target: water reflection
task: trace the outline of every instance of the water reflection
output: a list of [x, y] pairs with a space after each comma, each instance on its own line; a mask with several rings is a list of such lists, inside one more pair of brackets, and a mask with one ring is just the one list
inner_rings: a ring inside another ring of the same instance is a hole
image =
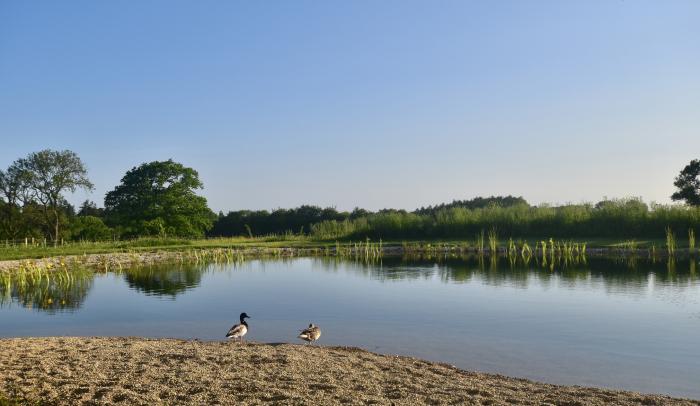
[[61, 311], [74, 311], [80, 308], [92, 286], [94, 276], [93, 272], [81, 269], [71, 270], [59, 270], [47, 272], [23, 271], [14, 274], [7, 274], [0, 276], [0, 307], [6, 307], [15, 303], [27, 308], [43, 311], [51, 314]]
[[[499, 286], [504, 285], [525, 288], [533, 281], [546, 285], [554, 279], [572, 286], [600, 281], [612, 291], [627, 292], [646, 290], [650, 283], [680, 287], [688, 287], [700, 279], [697, 272], [697, 258], [670, 259], [666, 262], [637, 257], [619, 257], [615, 258], [597, 257], [579, 261], [564, 261], [543, 263], [532, 261], [528, 264], [511, 261], [508, 257], [460, 256], [429, 256], [385, 257], [378, 262], [354, 261], [354, 267], [344, 267], [373, 279], [383, 281], [394, 281], [438, 278], [445, 283], [467, 283], [476, 280], [489, 285]], [[326, 270], [339, 269], [348, 261], [322, 257], [313, 259], [317, 268]]]
[[[495, 286], [507, 286], [525, 289], [533, 282], [545, 287], [555, 282], [563, 287], [582, 288], [589, 286], [602, 286], [609, 294], [643, 294], [651, 287], [675, 288], [681, 292], [699, 280], [697, 258], [670, 259], [663, 261], [647, 258], [631, 257], [605, 258], [597, 257], [582, 261], [532, 262], [513, 261], [506, 257], [415, 255], [408, 257], [386, 257], [371, 261], [342, 259], [335, 257], [315, 257], [311, 259], [312, 269], [324, 272], [336, 272], [341, 269], [378, 281], [388, 282], [435, 279], [447, 284], [458, 284], [474, 282]], [[77, 269], [72, 271], [61, 270], [37, 273], [25, 272], [0, 275], [0, 307], [7, 307], [13, 304], [45, 312], [74, 311], [80, 308], [93, 284], [94, 272]], [[147, 295], [173, 298], [199, 286], [204, 273], [230, 270], [231, 265], [171, 264], [130, 269], [119, 272], [130, 289]], [[264, 270], [265, 261], [260, 261], [257, 265]], [[275, 261], [292, 262], [295, 259], [279, 259]]]
[[201, 283], [202, 275], [206, 268], [205, 266], [194, 264], [178, 264], [169, 266], [155, 266], [132, 269], [124, 272], [124, 278], [130, 288], [147, 295], [164, 296], [169, 296], [172, 298], [188, 290], [196, 287]]

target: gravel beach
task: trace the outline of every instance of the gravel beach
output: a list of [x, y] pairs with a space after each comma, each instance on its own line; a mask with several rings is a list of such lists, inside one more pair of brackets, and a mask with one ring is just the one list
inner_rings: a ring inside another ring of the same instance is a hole
[[538, 405], [700, 405], [700, 401], [676, 399], [664, 396], [593, 388], [558, 386], [495, 375], [464, 371], [450, 366], [402, 356], [380, 355], [356, 348], [303, 345], [188, 341], [171, 339], [118, 338], [17, 338], [0, 340], [0, 391], [10, 397], [50, 404], [133, 404], [142, 405], [165, 404], [299, 404], [402, 405], [429, 404], [433, 405], [464, 404], [502, 405], [509, 404]]

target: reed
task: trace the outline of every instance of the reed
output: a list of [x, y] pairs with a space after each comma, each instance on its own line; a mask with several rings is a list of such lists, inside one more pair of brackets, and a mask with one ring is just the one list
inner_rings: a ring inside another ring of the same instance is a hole
[[525, 263], [529, 262], [532, 256], [532, 251], [527, 242], [528, 241], [524, 241], [521, 248], [521, 257]]
[[541, 255], [546, 261], [547, 251], [547, 244], [545, 241], [541, 241], [539, 242], [540, 246]]
[[676, 246], [676, 242], [675, 235], [673, 231], [670, 227], [666, 227], [666, 244], [668, 255], [671, 256], [675, 255]]
[[497, 255], [498, 253], [498, 236], [497, 231], [495, 227], [492, 227], [489, 231], [488, 235], [489, 249], [489, 253], [492, 255]]
[[507, 251], [507, 255], [510, 257], [515, 257], [517, 254], [517, 249], [515, 244], [512, 238], [509, 238]]
[[692, 252], [696, 251], [695, 250], [695, 246], [696, 242], [695, 237], [695, 233], [694, 229], [690, 228], [688, 230], [688, 238], [689, 250]]
[[637, 241], [633, 239], [632, 240], [628, 240], [622, 243], [621, 245], [623, 249], [630, 251], [636, 251], [637, 249]]
[[476, 235], [476, 245], [477, 251], [480, 255], [484, 253], [485, 245], [485, 234], [483, 228], [480, 233]]

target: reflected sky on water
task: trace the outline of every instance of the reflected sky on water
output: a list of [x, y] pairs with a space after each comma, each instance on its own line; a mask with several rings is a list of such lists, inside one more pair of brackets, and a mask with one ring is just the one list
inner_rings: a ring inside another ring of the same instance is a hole
[[295, 342], [297, 331], [312, 322], [323, 328], [322, 345], [350, 345], [385, 353], [397, 353], [451, 363], [461, 368], [499, 373], [555, 383], [612, 387], [700, 398], [700, 346], [700, 282], [697, 259], [662, 260], [589, 258], [566, 263], [546, 264], [473, 257], [389, 257], [370, 262], [341, 260], [334, 258], [304, 258], [250, 261], [233, 265], [168, 265], [107, 274], [78, 273], [69, 280], [42, 279], [31, 283], [5, 279], [0, 282], [0, 336], [110, 335], [195, 338], [219, 341], [243, 310], [252, 316], [248, 339], [265, 342]]

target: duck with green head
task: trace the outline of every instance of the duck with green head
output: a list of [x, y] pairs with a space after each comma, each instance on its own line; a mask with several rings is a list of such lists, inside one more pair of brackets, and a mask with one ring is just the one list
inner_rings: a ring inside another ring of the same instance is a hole
[[239, 317], [240, 323], [232, 326], [226, 335], [226, 338], [240, 339], [242, 341], [244, 336], [248, 333], [248, 325], [245, 319], [251, 317], [245, 313], [241, 313]]

